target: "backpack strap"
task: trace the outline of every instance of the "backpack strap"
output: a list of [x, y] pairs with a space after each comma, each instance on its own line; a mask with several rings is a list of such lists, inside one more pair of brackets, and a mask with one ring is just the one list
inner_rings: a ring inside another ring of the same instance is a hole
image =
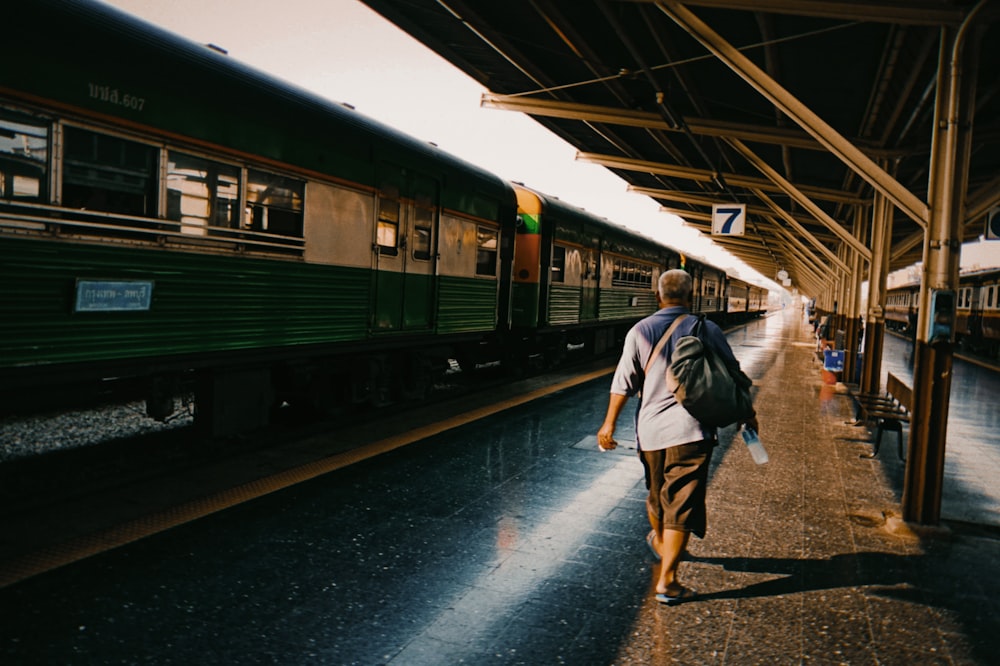
[[644, 368], [644, 380], [653, 361], [659, 354], [665, 344], [682, 320], [686, 318], [688, 314], [679, 314], [665, 332], [653, 349]]

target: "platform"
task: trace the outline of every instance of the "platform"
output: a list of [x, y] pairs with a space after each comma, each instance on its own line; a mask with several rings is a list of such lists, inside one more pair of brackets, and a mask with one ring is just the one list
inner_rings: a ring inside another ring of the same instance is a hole
[[[739, 358], [757, 384], [761, 434], [771, 462], [756, 467], [733, 428], [724, 431], [714, 457], [709, 489], [709, 532], [704, 540], [693, 539], [680, 575], [700, 593], [694, 601], [666, 608], [653, 601], [653, 563], [646, 548], [641, 467], [632, 450], [601, 453], [592, 443], [607, 404], [608, 376], [565, 390], [73, 565], [0, 589], [0, 659], [3, 663], [420, 664], [993, 664], [1000, 649], [1000, 542], [989, 528], [953, 523], [936, 530], [912, 530], [896, 518], [900, 502], [891, 464], [858, 457], [871, 449], [859, 429], [845, 425], [851, 406], [821, 378], [808, 325], [794, 312], [769, 318], [729, 337]], [[617, 434], [624, 444], [633, 436], [624, 414]]]

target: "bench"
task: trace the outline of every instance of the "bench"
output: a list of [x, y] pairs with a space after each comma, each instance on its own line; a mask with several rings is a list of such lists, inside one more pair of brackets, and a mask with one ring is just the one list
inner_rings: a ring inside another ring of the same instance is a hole
[[912, 389], [891, 373], [889, 372], [885, 391], [878, 393], [857, 393], [851, 394], [860, 412], [858, 423], [874, 422], [876, 427], [874, 446], [872, 453], [862, 455], [863, 458], [873, 458], [878, 455], [883, 433], [888, 431], [897, 433], [897, 446], [899, 459], [904, 461], [903, 448], [902, 423], [909, 423], [912, 403]]

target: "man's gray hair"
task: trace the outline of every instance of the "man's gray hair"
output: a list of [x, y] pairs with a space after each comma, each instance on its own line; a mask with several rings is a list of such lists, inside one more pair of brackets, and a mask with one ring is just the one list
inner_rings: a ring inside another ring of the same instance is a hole
[[690, 274], [681, 269], [672, 269], [661, 274], [658, 281], [658, 292], [662, 300], [684, 300], [691, 296], [693, 288], [693, 280]]

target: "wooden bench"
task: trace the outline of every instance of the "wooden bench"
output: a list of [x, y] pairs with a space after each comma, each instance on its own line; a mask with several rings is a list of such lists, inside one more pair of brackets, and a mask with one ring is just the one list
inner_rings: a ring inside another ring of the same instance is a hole
[[912, 403], [912, 389], [891, 373], [888, 373], [885, 391], [877, 394], [857, 393], [852, 395], [860, 412], [858, 421], [863, 423], [874, 422], [876, 427], [874, 446], [872, 453], [862, 455], [863, 458], [873, 458], [878, 455], [883, 433], [888, 431], [897, 433], [897, 447], [900, 460], [905, 460], [903, 450], [902, 423], [909, 423]]

